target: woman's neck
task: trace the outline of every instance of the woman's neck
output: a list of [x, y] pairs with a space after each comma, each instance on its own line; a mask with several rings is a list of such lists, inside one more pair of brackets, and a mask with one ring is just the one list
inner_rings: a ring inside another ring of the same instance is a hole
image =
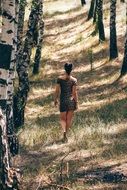
[[70, 79], [71, 75], [69, 75], [66, 73], [65, 75], [66, 79]]

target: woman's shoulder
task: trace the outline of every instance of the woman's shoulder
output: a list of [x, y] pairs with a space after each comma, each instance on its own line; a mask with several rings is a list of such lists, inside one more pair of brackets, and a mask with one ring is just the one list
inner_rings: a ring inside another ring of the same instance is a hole
[[75, 77], [71, 76], [71, 80], [77, 83], [77, 79]]
[[63, 80], [63, 76], [61, 75], [62, 76], [58, 76], [57, 79], [57, 84], [61, 84], [62, 80]]
[[61, 75], [59, 76], [58, 77], [59, 80], [64, 80], [65, 78], [65, 76], [63, 75]]

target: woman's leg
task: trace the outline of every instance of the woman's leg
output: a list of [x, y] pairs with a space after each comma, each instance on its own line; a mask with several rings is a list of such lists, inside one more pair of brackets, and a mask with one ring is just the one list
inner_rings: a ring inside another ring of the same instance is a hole
[[67, 112], [60, 112], [60, 123], [63, 130], [63, 132], [65, 132], [66, 134], [67, 129], [66, 131], [66, 126], [67, 116]]
[[67, 130], [71, 127], [74, 114], [74, 111], [68, 111], [66, 117], [66, 130], [69, 131]]

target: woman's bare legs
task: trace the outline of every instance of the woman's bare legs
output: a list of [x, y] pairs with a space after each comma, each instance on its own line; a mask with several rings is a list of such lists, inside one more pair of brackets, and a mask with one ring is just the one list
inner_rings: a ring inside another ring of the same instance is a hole
[[70, 127], [71, 127], [74, 114], [74, 111], [68, 111], [66, 115], [66, 130], [67, 132]]
[[66, 133], [66, 124], [67, 116], [67, 112], [60, 112], [60, 123], [62, 127], [64, 133], [65, 131]]
[[63, 131], [63, 142], [67, 142], [66, 131], [67, 133], [67, 112], [61, 112], [60, 115], [60, 121]]
[[60, 115], [60, 123], [63, 130], [63, 138], [64, 142], [67, 142], [67, 139], [66, 134], [68, 130], [71, 126], [73, 118], [74, 112], [75, 111], [69, 111], [67, 112], [61, 112]]

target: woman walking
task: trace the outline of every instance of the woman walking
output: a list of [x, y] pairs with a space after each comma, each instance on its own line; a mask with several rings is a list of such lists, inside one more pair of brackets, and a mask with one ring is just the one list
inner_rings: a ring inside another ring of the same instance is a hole
[[64, 66], [65, 72], [63, 75], [58, 77], [57, 82], [56, 88], [55, 91], [55, 96], [54, 103], [56, 107], [58, 104], [58, 99], [60, 94], [60, 107], [59, 105], [60, 113], [60, 123], [63, 130], [63, 142], [67, 142], [68, 140], [66, 135], [68, 130], [71, 126], [74, 113], [78, 106], [78, 102], [77, 87], [77, 79], [72, 76], [71, 73], [73, 66], [72, 64], [66, 63]]

